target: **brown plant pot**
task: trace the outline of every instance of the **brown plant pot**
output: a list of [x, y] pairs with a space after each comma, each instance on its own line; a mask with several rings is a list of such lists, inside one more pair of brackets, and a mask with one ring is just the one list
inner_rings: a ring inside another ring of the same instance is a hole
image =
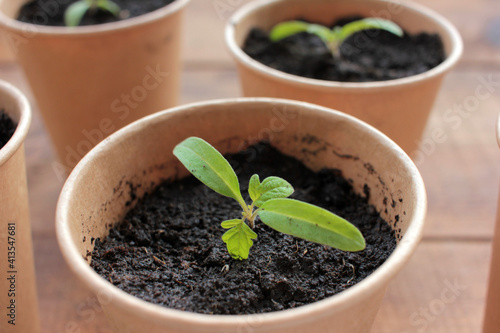
[[[492, 255], [490, 267], [489, 286], [486, 301], [486, 309], [483, 327], [483, 333], [494, 333], [498, 332], [500, 325], [500, 197], [499, 195], [498, 204], [498, 210], [492, 246]], [[497, 134], [497, 142], [500, 148], [500, 118], [499, 116], [496, 127]]]
[[50, 27], [23, 23], [15, 20], [20, 8], [27, 0], [0, 0], [0, 23], [10, 41], [14, 52], [26, 75], [62, 164], [57, 166], [68, 171], [97, 143], [119, 128], [144, 116], [177, 105], [179, 95], [181, 23], [182, 13], [189, 0], [178, 0], [160, 9], [141, 16], [113, 23], [73, 28], [61, 27]]
[[[309, 102], [340, 110], [367, 122], [386, 134], [408, 153], [412, 153], [416, 150], [443, 78], [459, 60], [463, 49], [462, 41], [457, 31], [445, 18], [426, 8], [413, 3], [390, 0], [258, 0], [249, 3], [238, 10], [228, 22], [225, 33], [226, 43], [237, 65], [244, 96], [249, 97], [258, 96], [284, 98]], [[415, 76], [387, 81], [352, 83], [327, 81], [305, 78], [285, 73], [266, 66], [254, 60], [242, 51], [241, 47], [249, 32], [254, 26], [268, 31], [277, 23], [288, 20], [302, 18], [330, 25], [334, 19], [355, 14], [370, 17], [380, 17], [392, 20], [411, 33], [426, 31], [439, 34], [443, 40], [447, 57], [443, 63], [429, 71]]]
[[[220, 100], [182, 106], [144, 118], [115, 133], [92, 150], [75, 168], [63, 188], [57, 207], [56, 228], [60, 248], [67, 263], [83, 284], [96, 294], [115, 332], [212, 333], [248, 332], [261, 333], [322, 332], [339, 333], [365, 333], [369, 331], [389, 282], [403, 267], [414, 251], [421, 237], [426, 207], [425, 189], [418, 171], [407, 155], [393, 142], [374, 128], [348, 115], [312, 104], [276, 99], [257, 98]], [[289, 310], [259, 315], [207, 315], [178, 311], [149, 303], [121, 291], [91, 269], [85, 257], [94, 247], [92, 239], [105, 237], [112, 226], [121, 220], [137, 199], [130, 197], [129, 183], [136, 189], [137, 198], [141, 197], [161, 181], [172, 177], [185, 176], [187, 172], [172, 153], [174, 146], [189, 136], [198, 136], [207, 140], [223, 153], [237, 152], [253, 143], [266, 139], [279, 150], [297, 158], [315, 171], [325, 167], [341, 169], [347, 179], [352, 179], [354, 189], [361, 194], [366, 183], [371, 189], [370, 201], [395, 230], [399, 239], [395, 251], [383, 265], [367, 278], [344, 292], [316, 303]], [[397, 214], [402, 219], [394, 226]], [[302, 140], [313, 136], [316, 140]]]
[[31, 122], [31, 108], [25, 96], [10, 84], [0, 81], [0, 109], [4, 109], [11, 119], [18, 124], [14, 134], [4, 147], [0, 149], [0, 303], [2, 307], [2, 318], [0, 322], [0, 333], [12, 333], [39, 332], [38, 307], [36, 289], [36, 283], [33, 256], [31, 228], [30, 224], [24, 148], [24, 144]]
[[9, 47], [7, 39], [3, 31], [0, 31], [0, 62], [11, 62], [15, 60], [15, 58], [12, 52]]

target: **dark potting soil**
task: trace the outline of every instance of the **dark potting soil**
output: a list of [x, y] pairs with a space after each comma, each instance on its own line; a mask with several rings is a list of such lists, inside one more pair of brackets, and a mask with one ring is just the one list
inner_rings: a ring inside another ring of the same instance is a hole
[[10, 140], [14, 133], [16, 129], [16, 125], [6, 113], [2, 110], [0, 110], [0, 149], [3, 148], [6, 143]]
[[344, 252], [276, 232], [257, 220], [255, 230], [258, 235], [246, 261], [238, 261], [231, 258], [220, 236], [225, 232], [220, 225], [221, 221], [237, 218], [242, 213], [237, 202], [213, 192], [193, 177], [161, 184], [153, 193], [144, 197], [110, 233], [106, 239], [96, 239], [91, 265], [98, 274], [119, 288], [142, 299], [171, 308], [209, 314], [244, 314], [261, 313], [293, 308], [320, 300], [342, 291], [367, 277], [387, 259], [396, 246], [395, 234], [365, 198], [354, 193], [351, 186], [338, 170], [324, 170], [314, 173], [297, 160], [282, 154], [267, 144], [259, 144], [246, 151], [227, 157], [237, 171], [243, 193], [247, 193], [250, 176], [258, 172], [261, 180], [270, 175], [283, 177], [295, 187], [294, 198], [318, 205], [342, 216], [357, 226], [365, 237], [367, 245], [365, 250], [355, 253]]
[[[354, 34], [344, 41], [340, 49], [340, 57], [334, 57], [319, 37], [305, 32], [284, 39], [278, 42], [272, 42], [269, 38], [269, 33], [255, 27], [248, 35], [243, 47], [244, 52], [254, 59], [272, 68], [291, 74], [314, 79], [336, 81], [353, 82], [381, 81], [401, 78], [425, 72], [437, 66], [445, 60], [444, 46], [439, 35], [426, 33], [412, 34], [405, 33], [402, 38], [386, 31], [371, 29]], [[331, 27], [343, 25], [363, 17], [356, 16], [343, 18], [333, 23]]]
[[[64, 13], [69, 6], [78, 0], [34, 0], [25, 4], [21, 9], [17, 19], [23, 22], [48, 26], [65, 26], [64, 19]], [[153, 11], [163, 7], [171, 3], [176, 0], [112, 0], [123, 10], [128, 12], [127, 18], [139, 16]], [[80, 25], [93, 25], [113, 22], [121, 20], [107, 11], [102, 10], [88, 11], [83, 18]]]

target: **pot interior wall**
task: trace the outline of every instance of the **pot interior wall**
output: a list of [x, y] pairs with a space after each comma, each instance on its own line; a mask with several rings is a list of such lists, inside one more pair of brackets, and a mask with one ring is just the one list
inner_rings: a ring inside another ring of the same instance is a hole
[[[1, 150], [0, 148], [0, 166], [1, 166], [8, 162], [11, 157], [22, 147], [30, 126], [31, 120], [30, 106], [24, 96], [14, 87], [7, 83], [0, 81], [0, 110], [3, 110], [17, 126], [13, 136]], [[6, 184], [0, 184], [0, 186]]]
[[312, 169], [318, 170], [324, 167], [342, 169], [346, 178], [351, 180], [356, 191], [363, 195], [369, 194], [370, 201], [395, 230], [399, 239], [404, 235], [418, 205], [424, 204], [417, 199], [415, 176], [408, 167], [409, 159], [400, 157], [404, 155], [392, 142], [378, 132], [343, 114], [300, 103], [281, 103], [271, 104], [261, 100], [244, 103], [231, 102], [192, 106], [150, 116], [119, 132], [93, 150], [75, 170], [79, 174], [67, 196], [69, 210], [67, 217], [72, 230], [73, 240], [84, 257], [93, 249], [93, 239], [106, 236], [110, 228], [122, 219], [124, 215], [146, 192], [150, 191], [163, 180], [186, 176], [187, 172], [171, 153], [175, 145], [189, 136], [198, 136], [207, 140], [223, 153], [236, 152], [258, 141], [267, 140], [280, 150], [301, 160]]
[[235, 27], [235, 40], [238, 45], [242, 46], [249, 32], [254, 26], [268, 31], [276, 24], [283, 21], [302, 18], [327, 25], [330, 25], [337, 18], [346, 16], [359, 15], [367, 17], [379, 17], [392, 20], [411, 33], [427, 32], [432, 33], [437, 33], [442, 37], [445, 47], [445, 52], [450, 55], [452, 47], [452, 41], [443, 23], [435, 20], [414, 9], [393, 3], [381, 1], [363, 0], [287, 0], [283, 1], [276, 1], [266, 6], [255, 10], [243, 19], [241, 19]]
[[[0, 11], [5, 15], [9, 17], [14, 19], [18, 16], [20, 7], [26, 3], [31, 0], [0, 0]], [[48, 8], [52, 8], [49, 5]]]
[[19, 101], [14, 98], [13, 97], [10, 92], [2, 89], [0, 89], [0, 110], [2, 110], [6, 113], [7, 113], [14, 123], [18, 124], [20, 120], [21, 117]]

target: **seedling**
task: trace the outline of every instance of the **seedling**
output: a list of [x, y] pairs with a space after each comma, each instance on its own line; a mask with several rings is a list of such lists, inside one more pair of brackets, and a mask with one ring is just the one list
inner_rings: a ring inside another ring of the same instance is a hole
[[65, 12], [64, 15], [65, 24], [68, 26], [78, 26], [86, 13], [89, 11], [94, 11], [98, 9], [110, 12], [112, 14], [117, 17], [121, 17], [122, 11], [120, 7], [117, 4], [110, 0], [79, 0], [68, 7]]
[[303, 32], [311, 33], [319, 37], [330, 50], [333, 55], [338, 57], [340, 53], [339, 49], [342, 43], [350, 36], [357, 32], [370, 29], [378, 29], [387, 31], [401, 37], [403, 36], [404, 32], [398, 25], [393, 22], [379, 18], [366, 18], [360, 20], [354, 21], [341, 27], [337, 26], [332, 29], [322, 25], [309, 23], [301, 21], [288, 21], [277, 24], [270, 32], [270, 37], [271, 41], [276, 42], [290, 36]]
[[190, 137], [176, 146], [173, 153], [189, 171], [204, 184], [219, 194], [235, 199], [241, 205], [243, 217], [222, 222], [221, 227], [227, 230], [221, 238], [226, 243], [229, 254], [235, 259], [241, 260], [248, 259], [250, 249], [258, 235], [253, 231], [257, 215], [263, 223], [280, 232], [313, 242], [337, 248], [346, 251], [362, 251], [365, 247], [365, 240], [357, 228], [342, 218], [322, 208], [303, 202], [287, 198], [294, 192], [293, 187], [284, 179], [272, 176], [265, 179], [261, 182], [257, 173], [250, 178], [248, 193], [252, 202], [248, 205], [243, 198], [241, 193], [238, 179], [233, 169], [227, 160], [212, 146], [201, 138]]

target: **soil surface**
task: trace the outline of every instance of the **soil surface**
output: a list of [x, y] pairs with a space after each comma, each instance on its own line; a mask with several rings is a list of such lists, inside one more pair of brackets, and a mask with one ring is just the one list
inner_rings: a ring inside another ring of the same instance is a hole
[[[64, 13], [69, 6], [78, 0], [34, 0], [24, 5], [21, 9], [17, 19], [20, 21], [35, 24], [49, 26], [65, 26], [64, 19]], [[113, 0], [122, 10], [123, 18], [119, 18], [115, 16], [107, 11], [99, 10], [88, 11], [83, 18], [80, 25], [93, 25], [113, 22], [118, 21], [124, 18], [129, 18], [139, 16], [153, 11], [163, 7], [173, 2], [175, 0]]]
[[16, 125], [6, 113], [2, 110], [0, 110], [0, 149], [10, 140], [14, 133], [16, 129]]
[[241, 216], [238, 203], [207, 188], [193, 177], [161, 184], [151, 195], [145, 197], [104, 240], [96, 239], [91, 266], [104, 278], [128, 293], [151, 302], [175, 309], [210, 314], [247, 314], [269, 312], [292, 308], [317, 301], [342, 291], [367, 277], [387, 259], [396, 246], [395, 234], [364, 197], [356, 195], [338, 170], [325, 170], [315, 173], [293, 158], [283, 155], [266, 144], [260, 144], [238, 154], [227, 157], [236, 168], [243, 194], [247, 192], [249, 178], [257, 172], [261, 180], [270, 175], [283, 177], [295, 187], [293, 198], [316, 204], [338, 214], [355, 224], [366, 238], [367, 248], [363, 251], [352, 254], [278, 233], [257, 220], [255, 230], [258, 235], [246, 261], [232, 260], [221, 238], [224, 231], [219, 224], [223, 221]]
[[[305, 32], [289, 37], [277, 42], [272, 42], [269, 38], [269, 33], [257, 28], [253, 28], [247, 37], [243, 49], [249, 56], [265, 65], [287, 73], [313, 79], [349, 82], [381, 81], [401, 78], [422, 73], [437, 66], [445, 60], [444, 46], [438, 34], [421, 33], [413, 35], [407, 33], [401, 38], [386, 31], [371, 29], [354, 34], [344, 41], [340, 49], [340, 57], [334, 57], [319, 37]], [[339, 26], [362, 18], [361, 16], [343, 18], [333, 23], [330, 27]]]

